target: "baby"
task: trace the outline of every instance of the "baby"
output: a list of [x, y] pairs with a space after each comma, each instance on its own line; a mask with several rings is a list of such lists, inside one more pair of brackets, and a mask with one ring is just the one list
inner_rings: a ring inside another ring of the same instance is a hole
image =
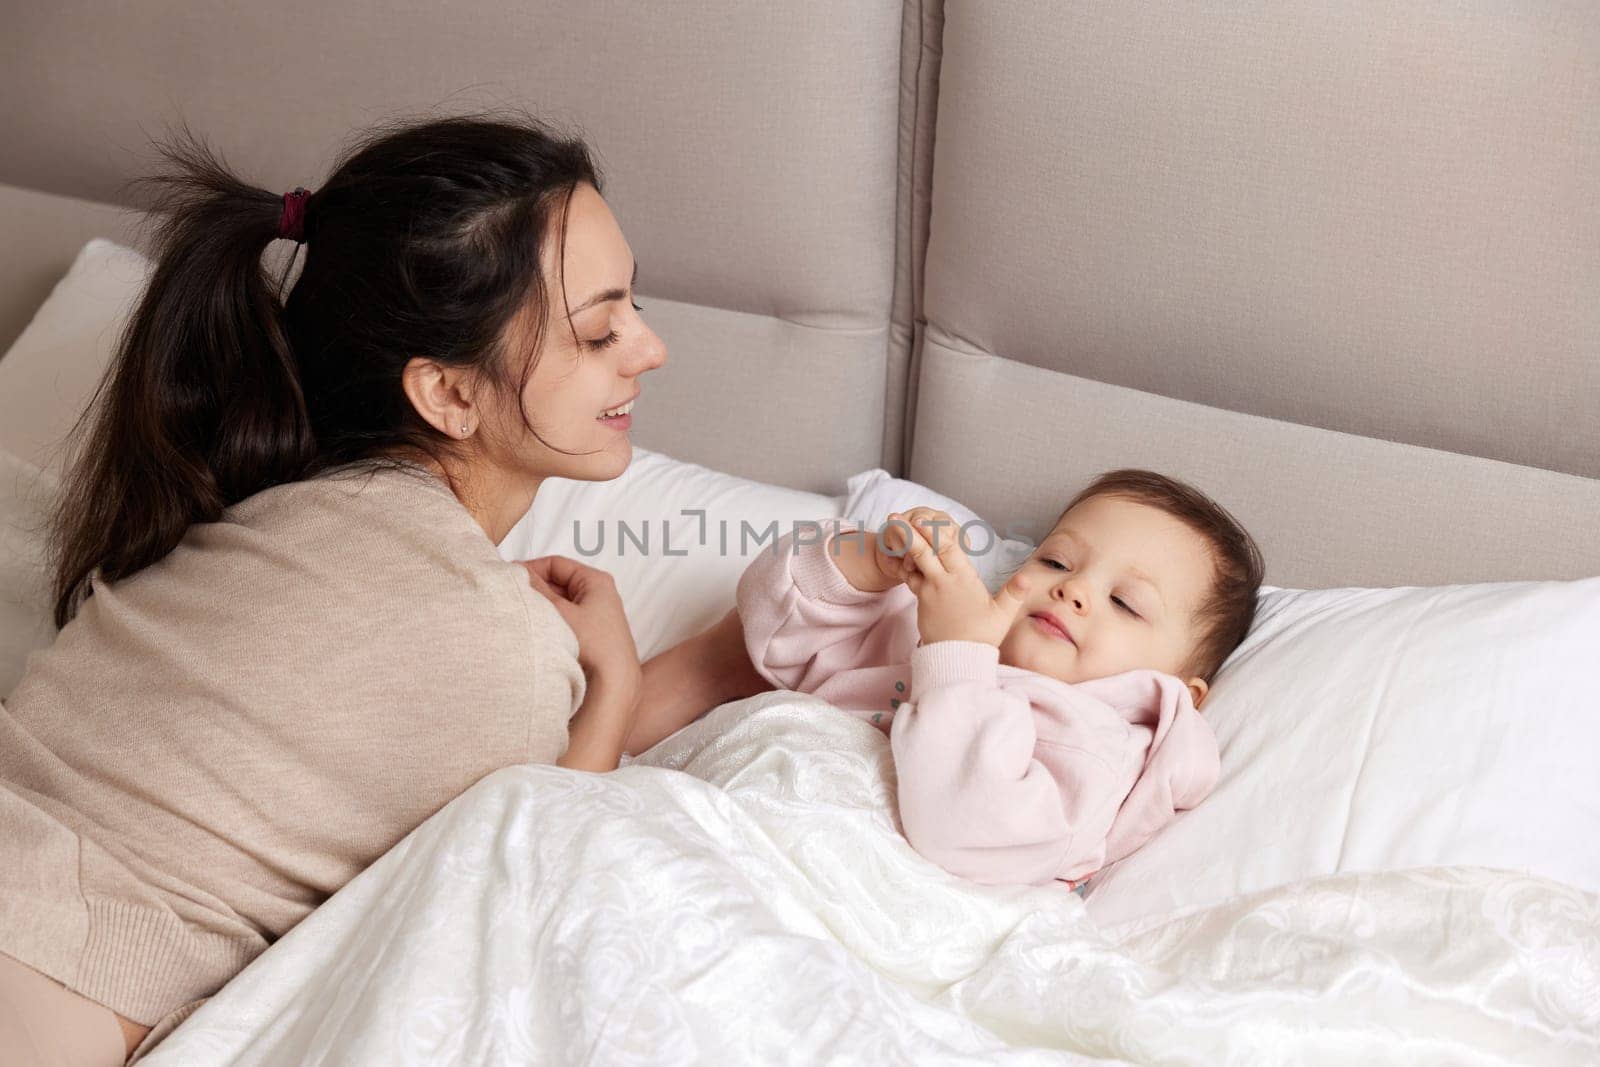
[[1042, 883], [1059, 878], [1075, 888], [1097, 869], [1132, 852], [1183, 809], [1195, 806], [1210, 792], [1219, 771], [1215, 738], [1198, 711], [1214, 674], [1249, 629], [1264, 568], [1256, 544], [1228, 513], [1195, 489], [1153, 472], [1126, 470], [1106, 473], [1075, 497], [1026, 563], [991, 598], [945, 513], [923, 508], [893, 516], [879, 536], [847, 524], [824, 542], [796, 547], [792, 534], [751, 563], [738, 585], [737, 608], [751, 665], [773, 685], [819, 696], [886, 731], [896, 764], [901, 824], [912, 847], [953, 873], [986, 883]]

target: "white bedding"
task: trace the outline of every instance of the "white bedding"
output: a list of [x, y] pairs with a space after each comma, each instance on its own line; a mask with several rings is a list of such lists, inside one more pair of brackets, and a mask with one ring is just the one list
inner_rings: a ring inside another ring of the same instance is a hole
[[882, 734], [810, 697], [774, 692], [726, 705], [615, 774], [595, 776], [548, 767], [508, 768], [485, 779], [417, 830], [255, 962], [142, 1063], [337, 1064], [900, 1062], [1077, 1062], [1081, 1056], [1144, 1063], [1600, 1063], [1600, 896], [1535, 878], [1472, 868], [1439, 868], [1314, 880], [1237, 899], [1184, 916], [1102, 929], [1065, 888], [985, 888], [949, 877], [914, 854], [894, 830], [892, 766]]

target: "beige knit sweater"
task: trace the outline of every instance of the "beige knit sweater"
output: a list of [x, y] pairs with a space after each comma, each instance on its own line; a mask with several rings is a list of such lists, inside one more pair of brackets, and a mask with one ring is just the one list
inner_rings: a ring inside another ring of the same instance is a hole
[[488, 537], [443, 483], [420, 469], [374, 472], [345, 468], [317, 479], [274, 487], [229, 508], [220, 522], [193, 526], [169, 557], [121, 582], [100, 584], [51, 647], [34, 654], [23, 679], [0, 707], [0, 950], [146, 1026], [214, 992], [244, 965], [425, 819], [487, 773], [511, 764], [555, 761], [567, 748], [567, 724], [586, 690], [575, 636], [551, 604], [530, 588], [523, 567], [501, 561]]

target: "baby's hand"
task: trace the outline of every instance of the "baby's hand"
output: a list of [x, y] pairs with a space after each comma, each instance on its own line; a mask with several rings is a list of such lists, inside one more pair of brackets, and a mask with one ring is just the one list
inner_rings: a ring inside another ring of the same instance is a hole
[[[919, 507], [908, 513], [893, 513], [884, 527], [876, 532], [864, 528], [849, 532], [842, 532], [829, 539], [826, 549], [849, 584], [856, 589], [869, 592], [885, 592], [903, 583], [910, 571], [914, 570], [901, 547], [908, 527], [907, 515], [942, 516], [950, 526], [950, 532], [942, 535], [940, 545], [952, 544], [956, 535], [954, 524], [943, 513]], [[891, 536], [896, 530], [900, 534], [897, 541]]]
[[884, 536], [897, 551], [911, 534], [905, 553], [906, 582], [918, 598], [918, 625], [922, 644], [943, 640], [969, 640], [999, 646], [1005, 639], [1023, 603], [1027, 579], [1020, 570], [993, 598], [960, 544], [956, 525], [945, 512], [919, 507], [903, 515], [892, 515]]
[[906, 547], [907, 533], [915, 529], [949, 568], [953, 556], [966, 557], [959, 544], [960, 536], [958, 524], [945, 511], [920, 505], [905, 512], [896, 512], [889, 515], [878, 541], [878, 564], [885, 573], [892, 573], [900, 581], [908, 581], [917, 570]]

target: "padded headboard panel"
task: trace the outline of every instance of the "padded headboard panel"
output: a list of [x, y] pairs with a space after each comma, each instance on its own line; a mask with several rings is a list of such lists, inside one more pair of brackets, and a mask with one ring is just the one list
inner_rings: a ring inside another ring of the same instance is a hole
[[126, 181], [149, 166], [148, 138], [180, 118], [208, 137], [244, 176], [268, 188], [317, 184], [350, 132], [394, 116], [518, 106], [586, 133], [607, 174], [607, 195], [640, 262], [641, 303], [670, 348], [669, 364], [644, 380], [635, 439], [642, 445], [765, 480], [834, 492], [847, 475], [900, 453], [899, 419], [885, 420], [889, 353], [896, 351], [898, 412], [910, 338], [889, 336], [895, 267], [902, 5], [894, 0], [813, 0], [800, 6], [695, 0], [662, 5], [610, 0], [389, 5], [376, 0], [286, 0], [272, 5], [62, 1], [13, 7], [0, 40], [0, 97], [27, 105], [0, 109], [0, 182], [98, 201], [124, 202]]
[[1048, 523], [1074, 488], [1111, 466], [1150, 466], [1193, 481], [1229, 505], [1259, 537], [1277, 585], [1391, 584], [1600, 574], [1600, 7], [1579, 2], [1266, 3], [1215, 5], [950, 1], [946, 3], [924, 309], [929, 327], [917, 360], [910, 474], [1007, 521]]

